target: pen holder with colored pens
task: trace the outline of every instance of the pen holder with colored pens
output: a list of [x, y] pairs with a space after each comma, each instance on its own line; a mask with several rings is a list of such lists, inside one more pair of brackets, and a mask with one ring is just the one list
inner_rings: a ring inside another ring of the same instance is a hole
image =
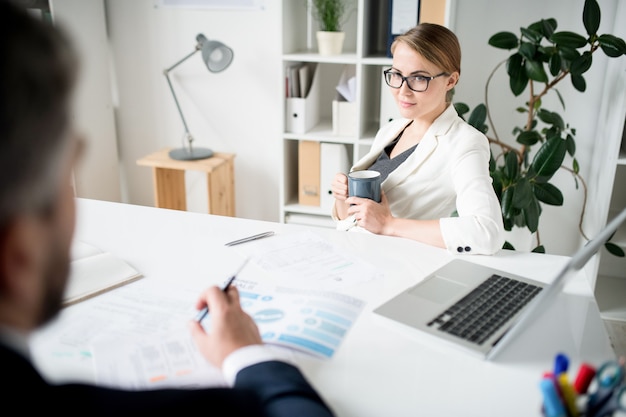
[[618, 414], [626, 416], [626, 384], [624, 366], [624, 358], [605, 362], [597, 369], [586, 363], [581, 364], [573, 382], [569, 382], [568, 369], [569, 361], [565, 355], [559, 353], [555, 360], [554, 371], [545, 373], [539, 384], [543, 397], [542, 414], [547, 417], [610, 417]]

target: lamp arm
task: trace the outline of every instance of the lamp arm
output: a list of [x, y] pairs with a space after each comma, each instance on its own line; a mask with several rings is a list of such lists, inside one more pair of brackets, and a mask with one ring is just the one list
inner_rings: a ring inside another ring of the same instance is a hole
[[165, 70], [163, 71], [167, 73], [168, 73], [188, 59], [200, 50], [200, 49], [197, 45], [194, 51], [193, 51], [177, 62], [170, 67]]
[[169, 77], [169, 72], [166, 70], [164, 74], [168, 83], [169, 87], [174, 99], [176, 105], [180, 116], [182, 120], [185, 130], [185, 134], [189, 139], [190, 135], [189, 130], [185, 119], [182, 110], [180, 106], [176, 95], [173, 86]]
[[173, 97], [184, 126], [185, 131], [185, 135], [189, 142], [189, 146], [191, 147], [191, 143], [193, 140], [190, 133], [185, 119], [181, 108], [174, 89], [169, 76], [169, 72], [181, 64], [192, 56], [200, 50], [197, 47], [195, 50], [187, 55], [176, 63], [170, 67], [164, 70], [164, 74]]

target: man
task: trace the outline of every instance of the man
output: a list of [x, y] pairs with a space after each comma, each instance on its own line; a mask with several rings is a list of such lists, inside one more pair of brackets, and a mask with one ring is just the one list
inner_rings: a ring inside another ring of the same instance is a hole
[[8, 0], [0, 0], [0, 191], [0, 369], [2, 373], [2, 396], [6, 409], [11, 408], [22, 414], [29, 415], [41, 410], [69, 415], [106, 416], [143, 415], [190, 415], [198, 412], [203, 415], [256, 416], [332, 416], [330, 410], [296, 367], [275, 359], [263, 344], [255, 323], [241, 308], [237, 289], [233, 287], [225, 293], [214, 287], [207, 290], [198, 301], [197, 308], [209, 307], [212, 317], [212, 327], [210, 335], [196, 322], [190, 322], [191, 332], [202, 354], [215, 365], [221, 367], [227, 379], [233, 381], [232, 388], [183, 390], [125, 391], [80, 384], [50, 385], [29, 362], [27, 338], [29, 333], [58, 314], [69, 270], [70, 250], [74, 228], [74, 197], [71, 185], [71, 171], [80, 153], [81, 143], [70, 127], [70, 101], [75, 78], [76, 58], [62, 32], [32, 17]]

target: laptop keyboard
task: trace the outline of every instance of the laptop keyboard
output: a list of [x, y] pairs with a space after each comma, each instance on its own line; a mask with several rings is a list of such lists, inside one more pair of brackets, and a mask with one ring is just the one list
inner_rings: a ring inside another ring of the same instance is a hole
[[534, 285], [494, 274], [475, 289], [448, 309], [427, 324], [437, 329], [477, 344], [481, 344], [511, 318], [536, 295], [540, 292], [542, 288]]

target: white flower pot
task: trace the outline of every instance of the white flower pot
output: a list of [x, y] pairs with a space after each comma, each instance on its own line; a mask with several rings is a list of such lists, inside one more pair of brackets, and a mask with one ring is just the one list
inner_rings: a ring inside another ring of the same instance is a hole
[[345, 37], [345, 32], [334, 32], [318, 31], [316, 35], [317, 35], [318, 49], [320, 55], [337, 55], [341, 54]]

